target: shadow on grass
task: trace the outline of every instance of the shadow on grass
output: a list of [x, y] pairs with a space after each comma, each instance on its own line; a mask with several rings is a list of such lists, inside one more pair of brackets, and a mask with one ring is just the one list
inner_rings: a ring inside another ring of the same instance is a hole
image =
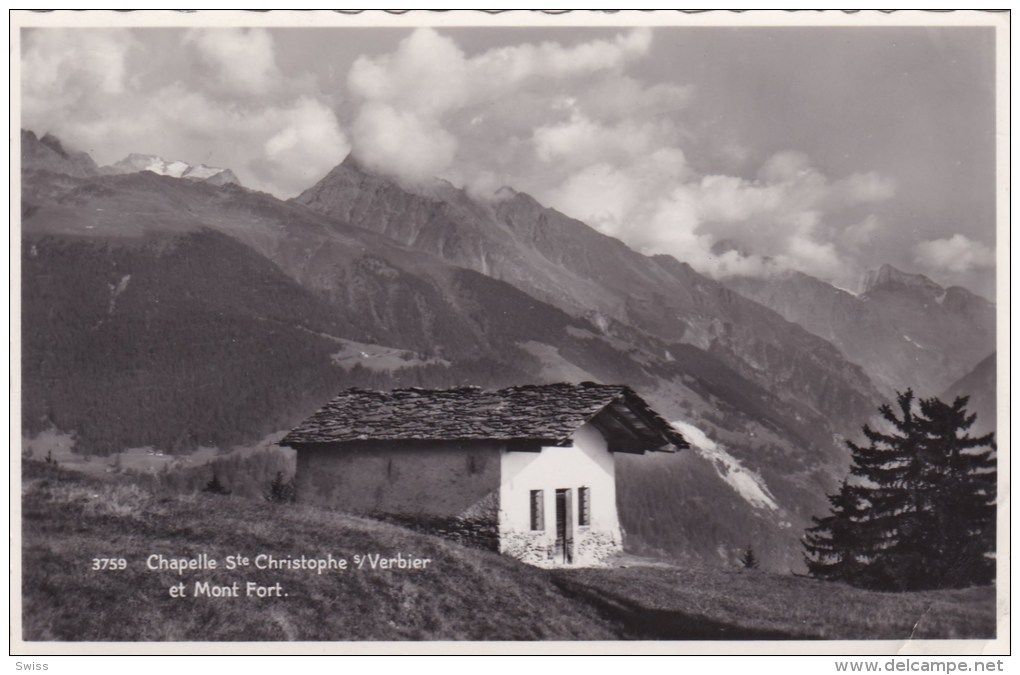
[[752, 628], [724, 623], [674, 610], [668, 610], [647, 608], [632, 599], [606, 592], [561, 575], [553, 575], [553, 583], [570, 599], [590, 605], [598, 611], [607, 619], [617, 624], [621, 630], [620, 639], [633, 640], [817, 640], [818, 636]]

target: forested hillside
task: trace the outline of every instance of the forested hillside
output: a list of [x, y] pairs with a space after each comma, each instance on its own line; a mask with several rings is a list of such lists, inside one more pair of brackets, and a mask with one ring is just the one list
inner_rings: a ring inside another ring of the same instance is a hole
[[208, 447], [224, 451], [289, 430], [342, 388], [483, 386], [586, 380], [630, 385], [665, 415], [705, 437], [688, 452], [668, 459], [620, 459], [620, 510], [630, 547], [731, 563], [750, 542], [758, 547], [764, 566], [778, 570], [800, 569], [799, 534], [847, 468], [843, 442], [880, 398], [860, 368], [846, 361], [833, 346], [668, 256], [645, 256], [518, 193], [501, 205], [484, 204], [447, 185], [424, 197], [346, 161], [299, 200], [288, 202], [230, 183], [218, 185], [148, 172], [96, 176], [83, 157], [26, 134], [22, 200], [23, 431], [28, 437], [46, 431], [71, 438], [77, 453], [102, 456], [145, 447], [177, 455]]

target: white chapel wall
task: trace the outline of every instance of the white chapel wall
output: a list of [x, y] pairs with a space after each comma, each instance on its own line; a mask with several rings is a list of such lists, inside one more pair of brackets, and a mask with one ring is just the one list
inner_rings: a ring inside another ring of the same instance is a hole
[[[600, 432], [587, 423], [574, 434], [572, 447], [545, 447], [539, 452], [503, 451], [501, 461], [500, 512], [500, 536], [501, 552], [535, 565], [551, 566], [556, 537], [556, 516], [555, 495], [557, 489], [569, 488], [572, 502], [571, 508], [574, 545], [574, 565], [596, 565], [623, 548], [616, 502], [615, 459]], [[545, 530], [535, 531], [531, 529], [531, 490], [543, 490]], [[590, 526], [578, 526], [580, 487], [587, 487], [590, 491]]]

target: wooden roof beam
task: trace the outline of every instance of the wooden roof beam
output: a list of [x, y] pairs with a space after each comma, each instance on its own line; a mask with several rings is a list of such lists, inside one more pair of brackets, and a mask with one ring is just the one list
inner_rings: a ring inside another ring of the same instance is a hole
[[633, 436], [638, 441], [645, 441], [649, 439], [650, 434], [642, 432], [627, 419], [626, 416], [615, 408], [615, 404], [611, 404], [604, 409], [602, 413], [608, 413], [613, 421], [614, 421]]

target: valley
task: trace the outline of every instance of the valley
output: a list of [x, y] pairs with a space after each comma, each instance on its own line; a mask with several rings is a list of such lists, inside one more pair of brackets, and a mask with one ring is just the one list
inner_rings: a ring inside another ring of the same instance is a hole
[[[504, 190], [496, 201], [480, 201], [442, 181], [410, 188], [347, 159], [295, 199], [287, 202], [229, 181], [190, 180], [151, 158], [122, 164], [120, 173], [101, 170], [86, 154], [70, 152], [54, 137], [22, 134], [22, 349], [23, 433], [27, 439], [58, 438], [77, 456], [105, 458], [139, 448], [173, 457], [216, 457], [285, 432], [341, 388], [504, 386], [565, 380], [627, 383], [689, 434], [696, 448], [676, 455], [619, 458], [619, 505], [631, 550], [701, 564], [730, 566], [749, 544], [760, 554], [763, 568], [782, 574], [802, 571], [800, 536], [847, 471], [846, 439], [854, 436], [896, 386], [931, 386], [974, 395], [986, 419], [988, 376], [963, 377], [994, 347], [994, 306], [962, 289], [942, 289], [889, 269], [877, 275], [859, 298], [809, 277], [771, 284], [721, 283], [666, 255], [647, 256], [516, 191]], [[969, 344], [963, 326], [973, 325], [981, 337]], [[39, 460], [46, 444], [29, 443]]]

